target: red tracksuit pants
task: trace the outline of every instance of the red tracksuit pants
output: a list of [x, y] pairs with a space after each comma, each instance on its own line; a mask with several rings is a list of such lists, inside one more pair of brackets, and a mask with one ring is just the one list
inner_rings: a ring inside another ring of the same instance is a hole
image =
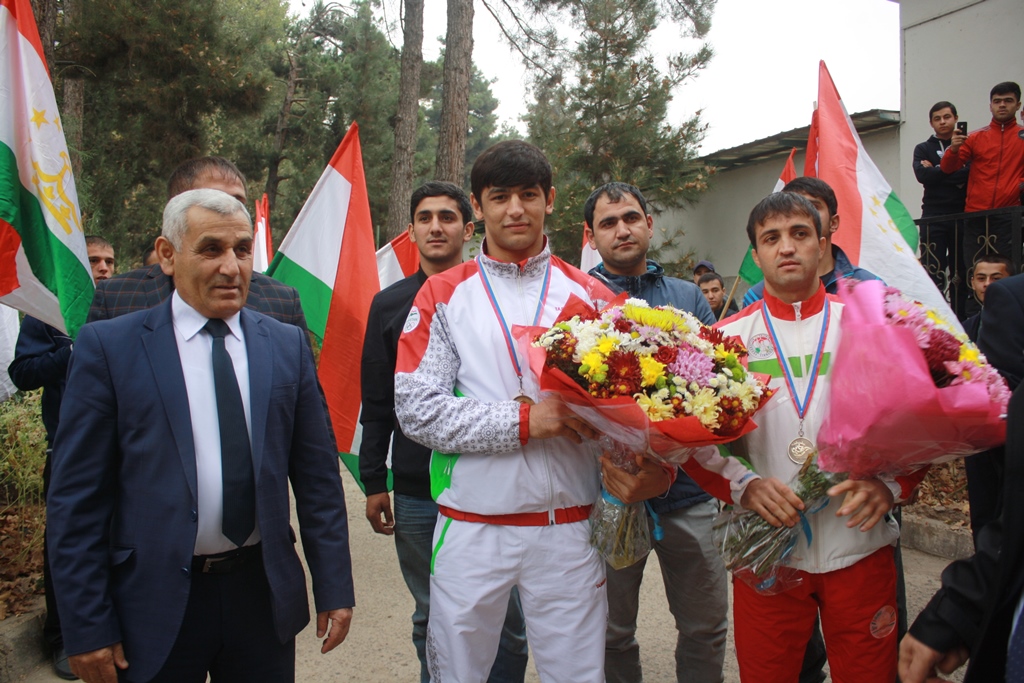
[[795, 683], [798, 679], [806, 646], [819, 613], [833, 683], [888, 683], [895, 681], [897, 672], [896, 593], [896, 578], [892, 547], [886, 546], [849, 567], [822, 574], [799, 572], [802, 582], [794, 588], [777, 595], [761, 595], [742, 581], [734, 579], [734, 629], [738, 663], [742, 683]]

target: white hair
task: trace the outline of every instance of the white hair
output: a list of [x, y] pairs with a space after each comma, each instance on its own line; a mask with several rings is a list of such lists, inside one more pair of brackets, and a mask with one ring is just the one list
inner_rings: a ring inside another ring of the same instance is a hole
[[218, 190], [204, 188], [186, 191], [170, 199], [167, 204], [163, 213], [162, 236], [170, 242], [176, 251], [181, 251], [182, 241], [188, 227], [187, 212], [193, 207], [199, 207], [227, 217], [242, 213], [251, 230], [252, 226], [251, 217], [244, 205], [232, 196]]

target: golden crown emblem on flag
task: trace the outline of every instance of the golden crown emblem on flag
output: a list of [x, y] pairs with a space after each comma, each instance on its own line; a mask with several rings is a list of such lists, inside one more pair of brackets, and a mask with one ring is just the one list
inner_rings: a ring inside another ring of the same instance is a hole
[[62, 151], [60, 155], [62, 163], [61, 168], [54, 174], [50, 174], [43, 171], [38, 161], [33, 159], [32, 164], [34, 171], [32, 181], [36, 188], [39, 200], [47, 210], [61, 226], [69, 236], [75, 228], [82, 233], [82, 229], [77, 208], [66, 192], [65, 185], [65, 176], [72, 174], [67, 153]]

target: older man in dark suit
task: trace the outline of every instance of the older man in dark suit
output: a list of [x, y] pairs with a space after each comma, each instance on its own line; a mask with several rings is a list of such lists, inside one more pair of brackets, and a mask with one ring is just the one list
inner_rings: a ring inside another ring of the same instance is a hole
[[208, 672], [215, 681], [294, 681], [294, 637], [309, 620], [305, 578], [290, 524], [289, 481], [294, 492], [304, 551], [313, 581], [318, 637], [327, 636], [321, 651], [333, 650], [347, 635], [354, 603], [345, 506], [336, 456], [317, 388], [312, 356], [301, 331], [243, 307], [251, 280], [252, 226], [243, 205], [222, 192], [196, 189], [173, 198], [165, 209], [163, 234], [156, 242], [162, 270], [174, 280], [174, 295], [156, 308], [84, 326], [75, 344], [54, 450], [53, 475], [48, 502], [49, 545], [66, 646], [74, 672], [87, 682], [204, 683]]
[[[128, 313], [153, 307], [170, 297], [174, 288], [173, 280], [157, 264], [139, 268], [107, 280], [97, 287], [88, 317], [88, 322], [113, 318]], [[205, 188], [221, 190], [246, 205], [245, 178], [233, 163], [221, 157], [202, 157], [185, 161], [175, 169], [168, 182], [168, 199], [188, 190]], [[297, 291], [293, 288], [254, 271], [251, 278], [245, 306], [286, 323], [298, 326], [305, 331], [307, 327]]]

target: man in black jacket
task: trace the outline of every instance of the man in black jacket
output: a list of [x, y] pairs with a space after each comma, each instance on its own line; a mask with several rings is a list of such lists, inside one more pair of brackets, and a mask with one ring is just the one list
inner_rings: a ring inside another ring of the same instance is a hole
[[[1008, 408], [1005, 474], [1003, 495], [1004, 504], [1000, 517], [983, 528], [977, 538], [975, 556], [952, 564], [943, 572], [942, 587], [918, 617], [901, 644], [899, 673], [903, 683], [921, 683], [938, 680], [936, 670], [949, 673], [971, 658], [964, 683], [1024, 680], [1024, 630], [1018, 622], [1024, 581], [1024, 499], [1019, 495], [1024, 482], [1024, 395], [1016, 389]], [[1012, 387], [1017, 388], [1024, 372], [1024, 275], [1002, 279], [988, 288], [978, 344]]]
[[[421, 663], [421, 683], [430, 683], [426, 663], [426, 633], [429, 614], [429, 583], [433, 532], [439, 509], [431, 494], [430, 469], [431, 449], [409, 440], [402, 432], [394, 413], [394, 380], [398, 343], [414, 299], [427, 278], [462, 263], [464, 244], [473, 236], [472, 209], [464, 190], [447, 182], [428, 182], [412, 192], [408, 233], [420, 252], [420, 269], [416, 273], [382, 290], [372, 301], [362, 353], [361, 375], [362, 407], [360, 419], [363, 429], [359, 458], [360, 476], [367, 496], [366, 516], [376, 533], [395, 536], [396, 548], [402, 573], [415, 602], [412, 639]], [[523, 683], [528, 659], [524, 622], [517, 592], [513, 592], [498, 652], [488, 680], [492, 683]], [[390, 501], [387, 459], [390, 446], [392, 459], [390, 472], [394, 491], [394, 510]]]
[[[941, 101], [933, 105], [929, 112], [929, 122], [935, 133], [927, 140], [917, 145], [913, 155], [913, 167], [916, 178], [925, 187], [922, 202], [922, 219], [964, 212], [969, 166], [950, 174], [944, 173], [940, 167], [942, 157], [951, 144], [951, 140], [958, 119], [956, 107], [951, 102]], [[945, 272], [949, 268], [949, 278], [959, 276], [959, 281], [963, 284], [966, 271], [962, 258], [956, 256], [953, 222], [934, 222], [921, 227], [921, 236], [923, 263], [937, 286], [944, 288], [947, 283]]]

